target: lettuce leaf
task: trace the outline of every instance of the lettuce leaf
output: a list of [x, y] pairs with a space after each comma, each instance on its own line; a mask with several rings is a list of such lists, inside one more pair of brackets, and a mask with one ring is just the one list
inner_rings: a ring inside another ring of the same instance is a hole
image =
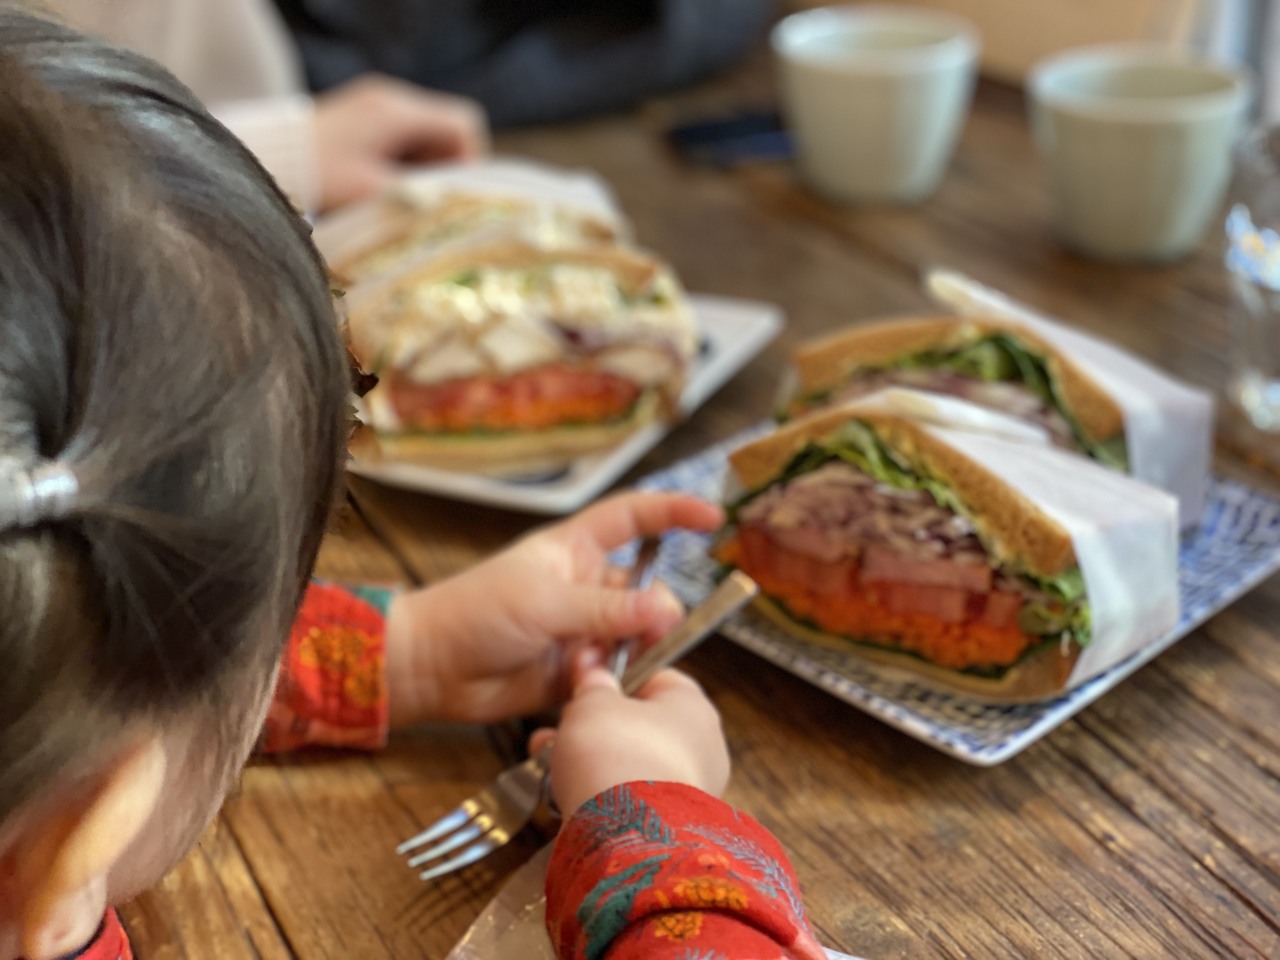
[[898, 368], [909, 369], [922, 369], [945, 368], [965, 376], [991, 382], [1017, 379], [1022, 372], [1015, 356], [992, 336], [974, 342], [958, 350], [948, 351], [931, 350], [903, 358], [891, 366]]
[[[1015, 381], [1023, 385], [1063, 417], [1070, 428], [1077, 443], [1089, 456], [1119, 471], [1128, 472], [1127, 450], [1123, 436], [1100, 442], [1086, 435], [1078, 419], [1073, 415], [1057, 392], [1055, 381], [1049, 372], [1046, 359], [1007, 334], [994, 333], [952, 350], [928, 350], [904, 357], [890, 365], [890, 369], [945, 369], [966, 377], [990, 382]], [[806, 405], [825, 402], [833, 391], [824, 391], [801, 398]]]
[[1003, 333], [995, 333], [952, 351], [928, 351], [905, 358], [893, 366], [908, 368], [939, 368], [952, 370], [963, 375], [989, 381], [1019, 381], [1061, 415], [1070, 427], [1078, 445], [1093, 458], [1117, 470], [1128, 473], [1128, 456], [1123, 436], [1102, 443], [1086, 435], [1080, 422], [1071, 412], [1058, 393], [1055, 382], [1048, 370], [1046, 358], [1028, 349], [1019, 341]]

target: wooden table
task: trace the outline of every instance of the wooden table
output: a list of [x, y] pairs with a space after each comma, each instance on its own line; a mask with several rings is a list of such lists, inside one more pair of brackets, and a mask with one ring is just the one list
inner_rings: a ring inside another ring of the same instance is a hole
[[[1258, 589], [1026, 753], [987, 771], [946, 758], [718, 638], [688, 662], [722, 711], [737, 766], [728, 797], [778, 834], [795, 861], [818, 933], [829, 946], [869, 957], [1280, 957], [1280, 591], [1274, 581]], [[766, 414], [784, 356], [796, 340], [861, 317], [928, 309], [917, 282], [921, 265], [946, 263], [1131, 348], [1201, 385], [1222, 384], [1227, 310], [1214, 235], [1196, 258], [1169, 268], [1110, 268], [1067, 255], [1050, 237], [1046, 192], [1016, 91], [982, 86], [956, 159], [938, 195], [917, 209], [848, 210], [828, 206], [798, 188], [786, 164], [728, 174], [685, 167], [666, 152], [659, 134], [669, 120], [771, 101], [769, 66], [760, 58], [730, 77], [627, 115], [498, 137], [500, 150], [596, 169], [612, 181], [642, 240], [672, 259], [690, 288], [775, 301], [790, 317], [786, 334], [636, 468], [632, 479], [697, 451]], [[475, 790], [513, 757], [512, 732], [447, 726], [402, 735], [382, 756], [319, 754], [255, 764], [201, 847], [161, 885], [123, 911], [140, 957], [441, 957], [536, 843], [534, 838], [465, 873], [422, 887], [391, 853], [395, 843]], [[353, 500], [325, 546], [320, 572], [338, 579], [429, 583], [501, 546], [534, 522], [530, 518], [354, 483]], [[1223, 456], [1221, 470], [1240, 472], [1239, 460]]]

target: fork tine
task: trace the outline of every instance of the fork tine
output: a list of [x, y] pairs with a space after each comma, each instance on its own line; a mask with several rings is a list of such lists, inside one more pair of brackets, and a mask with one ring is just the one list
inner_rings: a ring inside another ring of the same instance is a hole
[[400, 844], [396, 849], [397, 855], [403, 855], [455, 830], [472, 820], [479, 811], [479, 807], [474, 798], [470, 798], [441, 818], [430, 827]]
[[420, 873], [419, 879], [425, 882], [474, 863], [505, 844], [512, 838], [506, 830], [496, 829], [453, 858]]
[[451, 835], [446, 840], [415, 856], [407, 861], [407, 866], [413, 868], [441, 857], [484, 836], [493, 826], [492, 818], [481, 815]]

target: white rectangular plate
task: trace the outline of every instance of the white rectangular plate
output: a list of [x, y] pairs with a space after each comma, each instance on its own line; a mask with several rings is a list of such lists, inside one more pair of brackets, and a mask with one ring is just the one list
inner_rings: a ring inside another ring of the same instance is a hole
[[[349, 462], [348, 469], [356, 475], [391, 486], [530, 513], [560, 515], [574, 511], [602, 493], [664, 437], [671, 425], [655, 422], [637, 431], [615, 448], [575, 460], [564, 470], [542, 478], [507, 480], [392, 461]], [[707, 295], [690, 295], [690, 301], [696, 315], [702, 346], [679, 405], [682, 416], [692, 413], [774, 339], [784, 324], [780, 310], [771, 304]]]
[[[738, 644], [913, 737], [959, 759], [980, 766], [998, 765], [1030, 746], [1280, 568], [1280, 501], [1236, 482], [1213, 479], [1200, 525], [1184, 537], [1179, 553], [1180, 619], [1175, 629], [1105, 672], [1056, 700], [1012, 706], [991, 705], [917, 684], [855, 656], [798, 640], [748, 611], [721, 628], [723, 633]], [[771, 427], [762, 425], [644, 479], [637, 486], [642, 489], [686, 491], [719, 501], [728, 452]], [[680, 532], [665, 537], [656, 570], [689, 605], [700, 601], [713, 585], [718, 565], [708, 557], [706, 537]]]

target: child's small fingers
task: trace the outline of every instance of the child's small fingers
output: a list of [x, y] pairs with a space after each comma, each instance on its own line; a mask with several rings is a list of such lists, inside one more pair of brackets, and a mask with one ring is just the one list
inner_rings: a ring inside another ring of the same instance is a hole
[[667, 668], [654, 675], [634, 696], [647, 701], [681, 699], [693, 697], [705, 698], [705, 694], [700, 685], [690, 676], [676, 669]]
[[555, 738], [555, 730], [552, 728], [539, 728], [530, 735], [528, 745], [529, 754], [536, 754]]
[[598, 501], [563, 523], [562, 529], [583, 532], [606, 550], [612, 549], [640, 536], [661, 534], [673, 528], [712, 531], [724, 523], [724, 509], [707, 501], [685, 494], [649, 492], [627, 492]]
[[656, 583], [640, 593], [635, 594], [635, 628], [631, 635], [639, 636], [646, 646], [663, 638], [684, 618], [686, 612], [684, 605], [672, 590], [665, 583]]
[[617, 680], [609, 671], [598, 666], [590, 669], [581, 675], [574, 689], [574, 698], [577, 699], [602, 693], [608, 695], [621, 695], [621, 689]]
[[603, 584], [608, 587], [621, 589], [627, 587], [630, 580], [631, 572], [628, 568], [621, 567], [614, 565], [610, 565], [606, 569], [602, 579]]
[[604, 658], [603, 653], [599, 647], [593, 644], [587, 644], [576, 650], [571, 659], [570, 669], [571, 673], [570, 678], [571, 686], [574, 690], [587, 672], [602, 665]]
[[668, 629], [683, 616], [683, 608], [678, 599], [665, 587], [658, 585], [644, 591], [611, 588], [600, 585], [571, 585], [559, 590], [554, 597], [543, 598], [538, 619], [543, 629], [553, 635], [587, 636], [599, 641], [606, 641]]

